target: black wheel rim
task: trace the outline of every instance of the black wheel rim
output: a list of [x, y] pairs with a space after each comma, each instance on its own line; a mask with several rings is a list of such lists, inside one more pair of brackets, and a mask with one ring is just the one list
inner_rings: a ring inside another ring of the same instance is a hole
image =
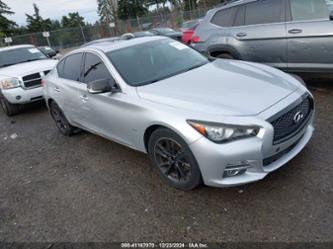
[[189, 181], [192, 175], [192, 167], [189, 161], [188, 155], [185, 152], [182, 146], [178, 142], [173, 139], [169, 138], [161, 138], [155, 143], [154, 150], [154, 154], [157, 165], [160, 170], [162, 174], [170, 180], [176, 183], [185, 183]]
[[51, 113], [51, 114], [53, 118], [56, 123], [56, 125], [61, 132], [65, 133], [67, 130], [69, 126], [68, 127], [68, 123], [66, 119], [59, 108], [57, 106], [53, 105], [52, 104]]

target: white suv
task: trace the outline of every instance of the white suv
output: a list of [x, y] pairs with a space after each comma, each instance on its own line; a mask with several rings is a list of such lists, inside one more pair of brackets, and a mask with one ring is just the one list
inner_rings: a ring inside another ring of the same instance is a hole
[[4, 48], [0, 48], [0, 103], [5, 113], [9, 116], [16, 115], [19, 111], [19, 105], [24, 104], [43, 99], [42, 84], [42, 77], [49, 73], [52, 68], [57, 64], [57, 60], [50, 59], [46, 56], [37, 48], [31, 45], [21, 45], [17, 46], [12, 46]]

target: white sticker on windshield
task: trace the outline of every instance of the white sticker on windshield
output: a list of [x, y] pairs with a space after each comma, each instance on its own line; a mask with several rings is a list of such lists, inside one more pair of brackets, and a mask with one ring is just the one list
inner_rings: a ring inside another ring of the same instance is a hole
[[31, 53], [37, 53], [40, 51], [36, 48], [32, 48], [27, 50]]
[[188, 48], [187, 46], [181, 43], [177, 42], [172, 42], [168, 44], [174, 47], [179, 50], [182, 50]]

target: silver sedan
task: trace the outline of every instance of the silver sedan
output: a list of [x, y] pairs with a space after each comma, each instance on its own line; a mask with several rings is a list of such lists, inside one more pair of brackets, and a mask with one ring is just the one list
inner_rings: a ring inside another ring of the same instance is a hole
[[161, 37], [149, 37], [111, 43], [100, 43], [76, 50], [65, 56], [44, 80], [44, 93], [51, 115], [60, 131], [65, 135], [73, 135], [80, 129], [86, 130], [147, 154], [163, 180], [172, 186], [184, 190], [192, 189], [203, 183], [210, 186], [223, 187], [245, 184], [263, 179], [267, 174], [281, 167], [298, 154], [310, 140], [314, 129], [312, 125], [314, 113], [313, 97], [300, 80], [271, 67], [249, 62], [218, 59], [211, 61], [196, 51], [176, 41]]

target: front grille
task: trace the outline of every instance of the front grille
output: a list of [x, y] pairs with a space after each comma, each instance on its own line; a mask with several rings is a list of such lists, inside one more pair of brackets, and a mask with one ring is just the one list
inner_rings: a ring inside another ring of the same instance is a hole
[[309, 119], [313, 110], [313, 101], [311, 97], [307, 94], [301, 98], [293, 104], [281, 112], [275, 115], [268, 120], [274, 128], [274, 133], [273, 144], [277, 144], [287, 140], [295, 135], [302, 129]]
[[303, 136], [294, 143], [285, 149], [281, 151], [270, 157], [264, 159], [263, 162], [263, 166], [266, 167], [270, 165], [272, 163], [278, 160], [284, 156], [284, 155], [288, 153], [293, 149], [295, 148], [298, 143], [302, 138]]
[[33, 74], [27, 75], [22, 77], [24, 85], [27, 88], [31, 88], [41, 86], [41, 77], [40, 73], [35, 73]]
[[40, 74], [39, 73], [36, 73], [32, 74], [22, 77], [23, 81], [27, 81], [32, 80], [39, 78], [40, 78]]

